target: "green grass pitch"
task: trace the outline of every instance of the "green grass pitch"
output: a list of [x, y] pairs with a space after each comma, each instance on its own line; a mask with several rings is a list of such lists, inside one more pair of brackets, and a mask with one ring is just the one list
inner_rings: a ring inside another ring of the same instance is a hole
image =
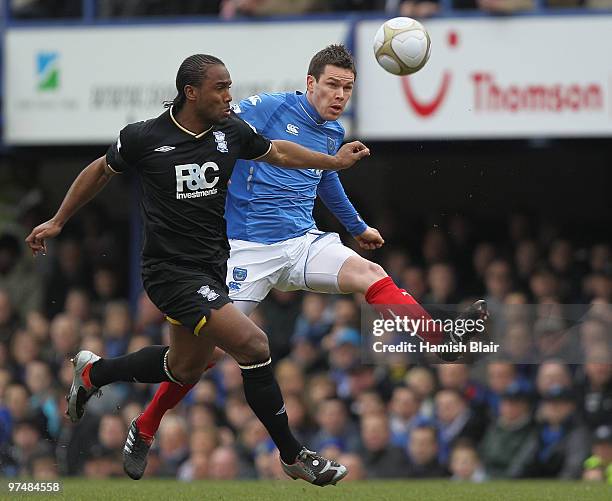
[[323, 500], [375, 501], [398, 500], [432, 501], [445, 500], [468, 501], [485, 500], [490, 501], [507, 500], [528, 501], [566, 501], [612, 500], [612, 485], [558, 481], [530, 481], [492, 482], [480, 484], [457, 483], [446, 480], [410, 481], [375, 481], [347, 482], [323, 488], [315, 487], [300, 481], [202, 481], [185, 483], [174, 480], [143, 480], [138, 482], [125, 479], [102, 480], [90, 479], [68, 479], [63, 481], [63, 492], [56, 494], [9, 494], [6, 490], [6, 479], [4, 479], [0, 499], [35, 499], [103, 501], [158, 500], [260, 500], [264, 501]]

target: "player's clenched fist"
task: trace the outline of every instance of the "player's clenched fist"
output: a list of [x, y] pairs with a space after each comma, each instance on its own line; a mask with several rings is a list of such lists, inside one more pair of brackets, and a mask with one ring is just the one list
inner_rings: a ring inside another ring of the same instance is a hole
[[339, 170], [348, 168], [355, 164], [356, 162], [365, 157], [370, 155], [370, 151], [364, 144], [359, 141], [353, 141], [345, 144], [339, 149], [335, 156], [339, 165]]

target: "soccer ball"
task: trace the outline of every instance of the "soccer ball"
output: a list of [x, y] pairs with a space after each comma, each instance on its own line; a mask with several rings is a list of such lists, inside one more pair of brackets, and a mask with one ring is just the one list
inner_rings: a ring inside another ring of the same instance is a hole
[[373, 48], [377, 62], [387, 71], [396, 75], [407, 75], [419, 71], [426, 63], [430, 57], [431, 45], [429, 34], [421, 23], [411, 18], [405, 17], [397, 17], [387, 21], [380, 27], [375, 36]]

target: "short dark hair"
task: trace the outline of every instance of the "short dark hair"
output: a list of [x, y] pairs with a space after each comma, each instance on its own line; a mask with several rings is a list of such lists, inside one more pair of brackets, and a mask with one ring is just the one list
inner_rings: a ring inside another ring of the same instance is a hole
[[173, 106], [176, 110], [180, 109], [186, 100], [184, 89], [186, 85], [199, 86], [203, 81], [210, 66], [217, 65], [225, 65], [220, 59], [214, 56], [205, 54], [196, 54], [186, 58], [181, 64], [178, 70], [176, 78], [176, 83], [177, 95], [173, 101], [167, 101], [163, 103], [165, 107]]
[[308, 75], [314, 76], [317, 81], [324, 71], [326, 65], [331, 65], [351, 70], [356, 78], [357, 75], [352, 54], [348, 50], [343, 44], [331, 44], [314, 55], [310, 62], [308, 70]]

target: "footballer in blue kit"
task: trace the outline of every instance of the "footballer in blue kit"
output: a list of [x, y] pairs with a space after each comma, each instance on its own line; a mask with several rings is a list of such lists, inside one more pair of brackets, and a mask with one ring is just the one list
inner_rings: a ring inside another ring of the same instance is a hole
[[[387, 275], [379, 266], [364, 259], [340, 242], [338, 234], [321, 231], [317, 228], [312, 213], [317, 195], [365, 249], [379, 248], [384, 242], [377, 230], [368, 227], [349, 200], [336, 173], [312, 169], [284, 170], [265, 162], [238, 161], [235, 166], [226, 201], [227, 233], [231, 248], [227, 279], [230, 295], [239, 309], [248, 314], [263, 300], [272, 288], [284, 290], [307, 290], [329, 293], [365, 292], [369, 286]], [[249, 97], [233, 107], [235, 113], [261, 134], [272, 139], [290, 140], [313, 150], [331, 154], [335, 153], [344, 140], [345, 130], [338, 121], [351, 96], [355, 80], [354, 64], [350, 55], [342, 45], [331, 45], [313, 57], [308, 73], [306, 92], [264, 93]]]

